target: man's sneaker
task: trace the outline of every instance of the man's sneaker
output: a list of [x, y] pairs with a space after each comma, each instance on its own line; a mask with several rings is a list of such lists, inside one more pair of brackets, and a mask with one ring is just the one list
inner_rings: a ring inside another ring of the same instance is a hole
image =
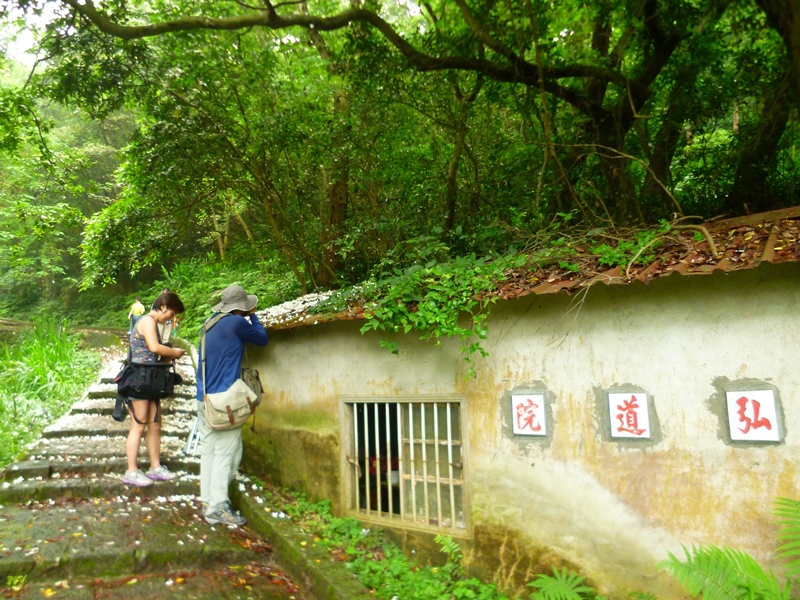
[[161, 465], [157, 468], [148, 470], [146, 475], [149, 479], [157, 481], [168, 481], [176, 478], [177, 474], [170, 472], [166, 466]]
[[246, 524], [246, 518], [232, 511], [229, 503], [225, 503], [222, 508], [212, 513], [205, 514], [205, 520], [211, 525], [220, 524], [237, 526]]
[[139, 487], [143, 487], [147, 486], [152, 485], [153, 481], [149, 478], [140, 470], [127, 472], [122, 478], [122, 482], [127, 485], [131, 485]]

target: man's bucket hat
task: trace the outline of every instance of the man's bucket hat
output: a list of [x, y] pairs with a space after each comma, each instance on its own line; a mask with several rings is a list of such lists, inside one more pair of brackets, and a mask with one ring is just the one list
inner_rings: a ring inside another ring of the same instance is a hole
[[256, 295], [248, 295], [243, 287], [236, 285], [230, 285], [221, 292], [221, 302], [214, 306], [212, 310], [216, 312], [230, 313], [235, 310], [240, 310], [245, 312], [249, 312], [256, 307], [258, 300]]

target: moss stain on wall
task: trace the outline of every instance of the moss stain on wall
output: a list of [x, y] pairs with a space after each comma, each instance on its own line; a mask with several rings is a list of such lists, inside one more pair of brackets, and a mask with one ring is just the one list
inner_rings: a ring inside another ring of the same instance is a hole
[[246, 426], [243, 433], [246, 450], [243, 456], [243, 466], [249, 473], [263, 477], [276, 485], [303, 492], [313, 501], [330, 499], [335, 513], [339, 513], [339, 449], [337, 436], [298, 429], [286, 429], [261, 425], [254, 434]]
[[542, 573], [551, 573], [553, 567], [579, 572], [579, 567], [543, 546], [538, 546], [529, 542], [516, 530], [498, 525], [482, 525], [475, 528], [473, 540], [465, 546], [464, 565], [469, 575], [496, 584], [499, 590], [512, 597], [526, 597], [533, 591], [525, 585]]
[[290, 429], [299, 429], [319, 433], [325, 433], [338, 435], [339, 427], [338, 414], [319, 408], [315, 410], [309, 410], [304, 407], [296, 407], [286, 404], [279, 406], [267, 404], [266, 411], [263, 407], [258, 411], [257, 421], [268, 420], [270, 427]]

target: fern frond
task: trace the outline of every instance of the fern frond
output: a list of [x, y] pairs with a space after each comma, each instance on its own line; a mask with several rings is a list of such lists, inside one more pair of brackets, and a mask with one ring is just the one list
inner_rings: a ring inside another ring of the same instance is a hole
[[797, 578], [800, 574], [800, 501], [784, 498], [776, 498], [774, 513], [778, 518], [777, 523], [779, 525], [778, 540], [784, 542], [778, 549], [778, 556], [788, 560], [786, 567], [786, 575], [790, 578]]
[[534, 593], [530, 595], [530, 600], [584, 600], [588, 597], [594, 596], [594, 590], [590, 587], [583, 584], [585, 578], [569, 571], [565, 569], [561, 571], [557, 568], [553, 568], [554, 574], [552, 577], [547, 575], [538, 575], [535, 580], [526, 585], [538, 588]]
[[714, 546], [693, 546], [691, 552], [687, 548], [683, 547], [686, 558], [682, 561], [670, 553], [668, 559], [662, 562], [660, 566], [670, 571], [679, 583], [693, 596], [702, 596], [704, 600], [736, 600], [753, 599], [776, 600], [788, 598], [786, 589], [782, 589], [773, 573], [764, 571], [752, 557], [745, 552], [725, 547], [721, 548]]

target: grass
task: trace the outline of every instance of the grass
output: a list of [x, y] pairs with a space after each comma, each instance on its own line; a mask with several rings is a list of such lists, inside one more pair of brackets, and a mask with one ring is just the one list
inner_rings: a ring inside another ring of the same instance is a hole
[[17, 338], [0, 342], [0, 469], [16, 459], [29, 442], [38, 438], [44, 428], [66, 412], [94, 379], [101, 359], [95, 352], [80, 349], [78, 335], [67, 332], [67, 322], [44, 318], [34, 322], [33, 327], [22, 331]]

